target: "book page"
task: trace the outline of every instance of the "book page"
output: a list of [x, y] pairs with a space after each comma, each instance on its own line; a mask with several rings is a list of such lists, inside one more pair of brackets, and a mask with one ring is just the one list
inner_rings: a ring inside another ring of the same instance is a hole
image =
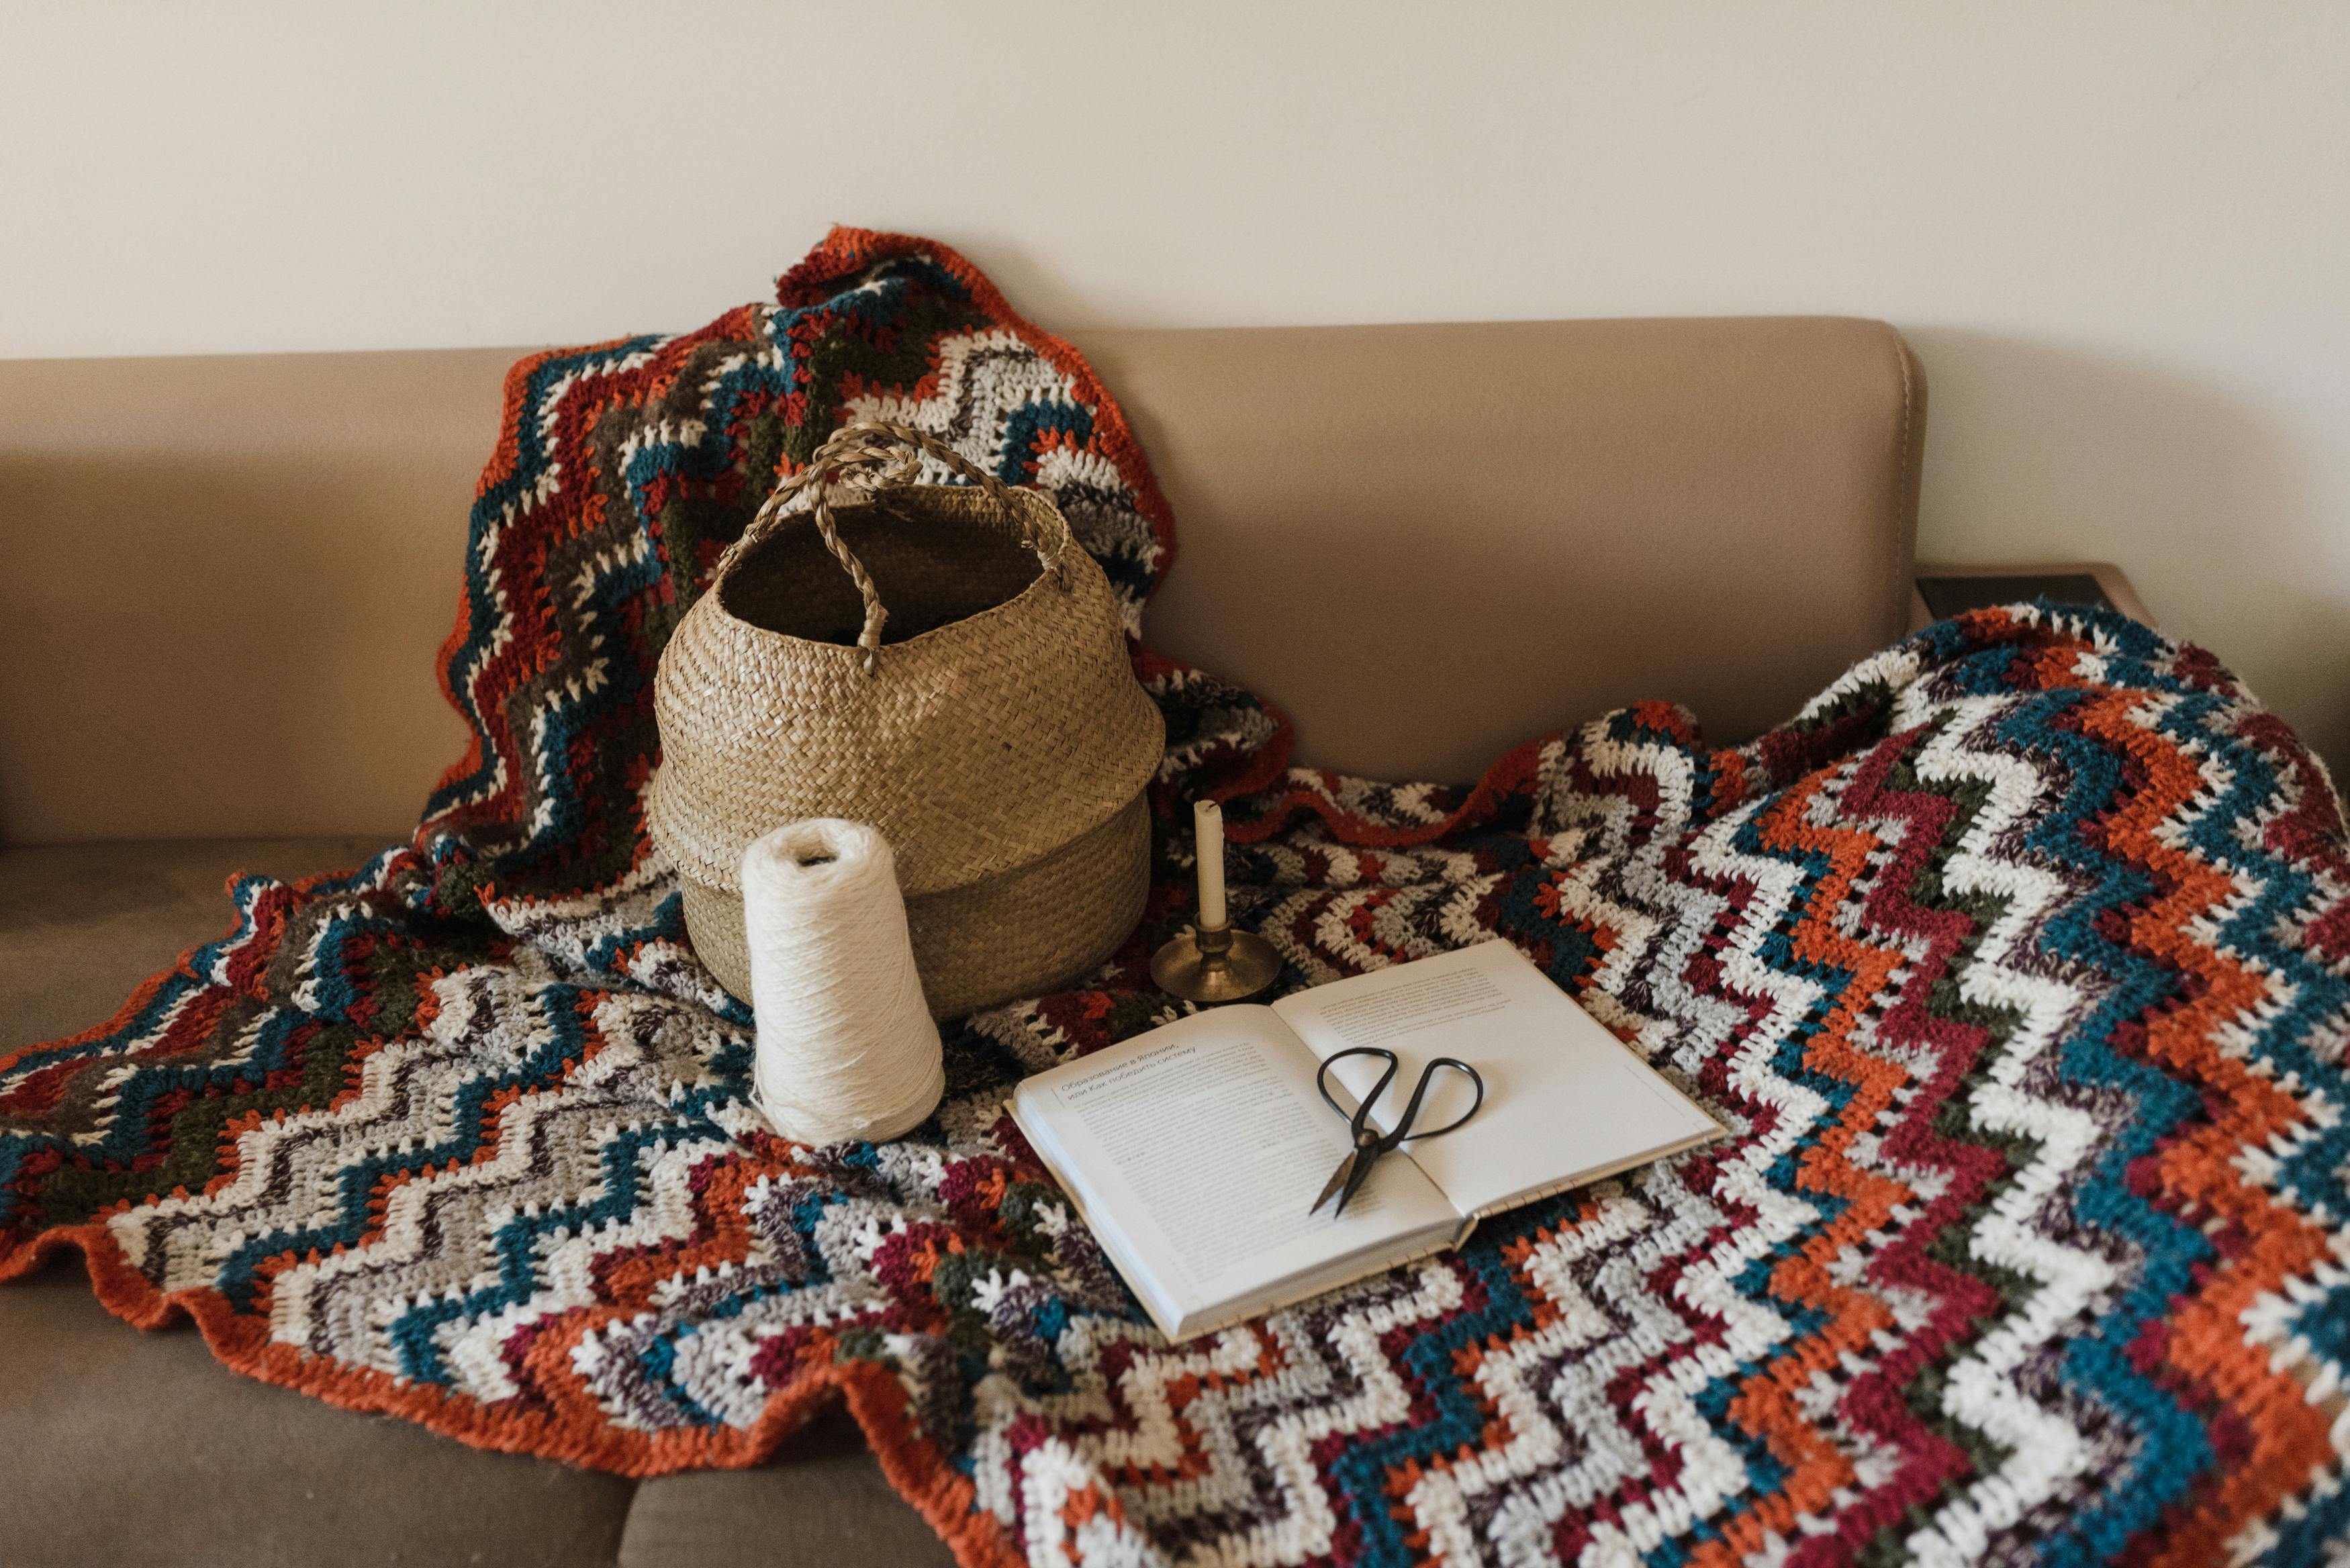
[[[1446, 1055], [1471, 1064], [1484, 1079], [1486, 1100], [1474, 1117], [1454, 1134], [1404, 1144], [1405, 1151], [1465, 1215], [1481, 1213], [1677, 1151], [1719, 1135], [1719, 1126], [1583, 1011], [1514, 947], [1498, 940], [1295, 993], [1272, 1007], [1320, 1060], [1356, 1046], [1377, 1045], [1394, 1052], [1401, 1061], [1395, 1079], [1373, 1112], [1382, 1131], [1392, 1129], [1429, 1060]], [[1434, 1081], [1414, 1126], [1440, 1128], [1474, 1103], [1474, 1089], [1461, 1074], [1444, 1069]], [[1384, 1065], [1377, 1057], [1354, 1057], [1330, 1069], [1352, 1096], [1368, 1093]]]
[[1315, 1061], [1268, 1009], [1230, 1007], [1196, 1014], [1021, 1083], [1014, 1103], [1020, 1126], [1076, 1197], [1122, 1272], [1171, 1334], [1185, 1319], [1228, 1315], [1235, 1303], [1275, 1293], [1284, 1281], [1321, 1276], [1334, 1261], [1453, 1234], [1461, 1219], [1427, 1177], [1400, 1157], [1383, 1159], [1341, 1216], [1307, 1212], [1347, 1148], [1347, 1123], [1321, 1100], [1314, 1085]]

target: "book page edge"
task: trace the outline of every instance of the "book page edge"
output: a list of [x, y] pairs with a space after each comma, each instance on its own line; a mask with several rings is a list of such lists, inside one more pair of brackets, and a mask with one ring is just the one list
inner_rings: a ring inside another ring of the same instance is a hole
[[1605, 1164], [1478, 1209], [1470, 1218], [1474, 1222], [1521, 1208], [1547, 1197], [1600, 1181], [1639, 1167], [1673, 1158], [1730, 1136], [1727, 1129], [1715, 1123], [1710, 1129], [1640, 1155]]
[[1068, 1178], [1026, 1121], [1021, 1116], [1015, 1102], [1017, 1088], [1014, 1096], [1003, 1101], [1003, 1108], [1037, 1159], [1114, 1268], [1118, 1269], [1123, 1283], [1154, 1325], [1170, 1343], [1178, 1343], [1173, 1326], [1161, 1318], [1155, 1303], [1125, 1275], [1104, 1228], [1096, 1222]]
[[[1348, 1289], [1378, 1274], [1416, 1263], [1452, 1250], [1467, 1232], [1462, 1231], [1453, 1239], [1367, 1266], [1362, 1272], [1339, 1283], [1282, 1297], [1186, 1330], [1179, 1336], [1169, 1334], [1170, 1344], [1180, 1344], [1243, 1324], [1262, 1315], [1288, 1309]], [[1474, 1226], [1473, 1218], [1464, 1223]]]

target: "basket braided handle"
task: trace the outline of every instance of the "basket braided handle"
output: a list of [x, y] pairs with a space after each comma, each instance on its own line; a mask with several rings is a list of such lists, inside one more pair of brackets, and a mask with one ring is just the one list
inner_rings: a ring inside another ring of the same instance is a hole
[[800, 471], [779, 483], [736, 541], [722, 555], [712, 578], [714, 592], [744, 551], [779, 528], [791, 503], [805, 493], [810, 497], [814, 523], [824, 544], [855, 585], [864, 608], [858, 642], [867, 675], [878, 674], [881, 629], [889, 615], [871, 575], [841, 538], [832, 509], [835, 492], [874, 493], [916, 483], [925, 454], [984, 491], [1018, 522], [1045, 576], [1056, 577], [1072, 540], [1065, 519], [1049, 508], [1050, 524], [1039, 524], [1014, 504], [1006, 485], [935, 437], [900, 422], [876, 420], [851, 422], [831, 434]]

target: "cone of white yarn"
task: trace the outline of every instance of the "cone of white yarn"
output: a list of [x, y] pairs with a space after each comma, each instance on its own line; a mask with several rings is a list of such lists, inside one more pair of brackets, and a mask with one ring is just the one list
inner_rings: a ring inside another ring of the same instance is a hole
[[816, 817], [774, 829], [747, 846], [740, 866], [756, 1031], [754, 1099], [781, 1135], [808, 1144], [896, 1137], [929, 1116], [944, 1090], [941, 1037], [926, 1004], [910, 945], [907, 918], [889, 844], [868, 824]]

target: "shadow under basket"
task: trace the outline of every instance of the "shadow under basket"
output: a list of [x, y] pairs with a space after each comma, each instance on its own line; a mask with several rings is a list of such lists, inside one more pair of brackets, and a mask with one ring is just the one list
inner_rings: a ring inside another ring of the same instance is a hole
[[[1117, 952], [1142, 918], [1149, 888], [1150, 828], [1146, 799], [1139, 794], [1126, 808], [1055, 852], [997, 877], [906, 899], [912, 950], [929, 1009], [936, 1019], [951, 1019], [1009, 1001], [1058, 990], [1103, 965]], [[752, 998], [743, 899], [739, 892], [713, 887], [685, 875], [681, 879], [684, 917], [696, 953], [722, 985], [744, 1002]], [[985, 938], [988, 932], [1018, 932], [1017, 963], [1010, 966]]]

